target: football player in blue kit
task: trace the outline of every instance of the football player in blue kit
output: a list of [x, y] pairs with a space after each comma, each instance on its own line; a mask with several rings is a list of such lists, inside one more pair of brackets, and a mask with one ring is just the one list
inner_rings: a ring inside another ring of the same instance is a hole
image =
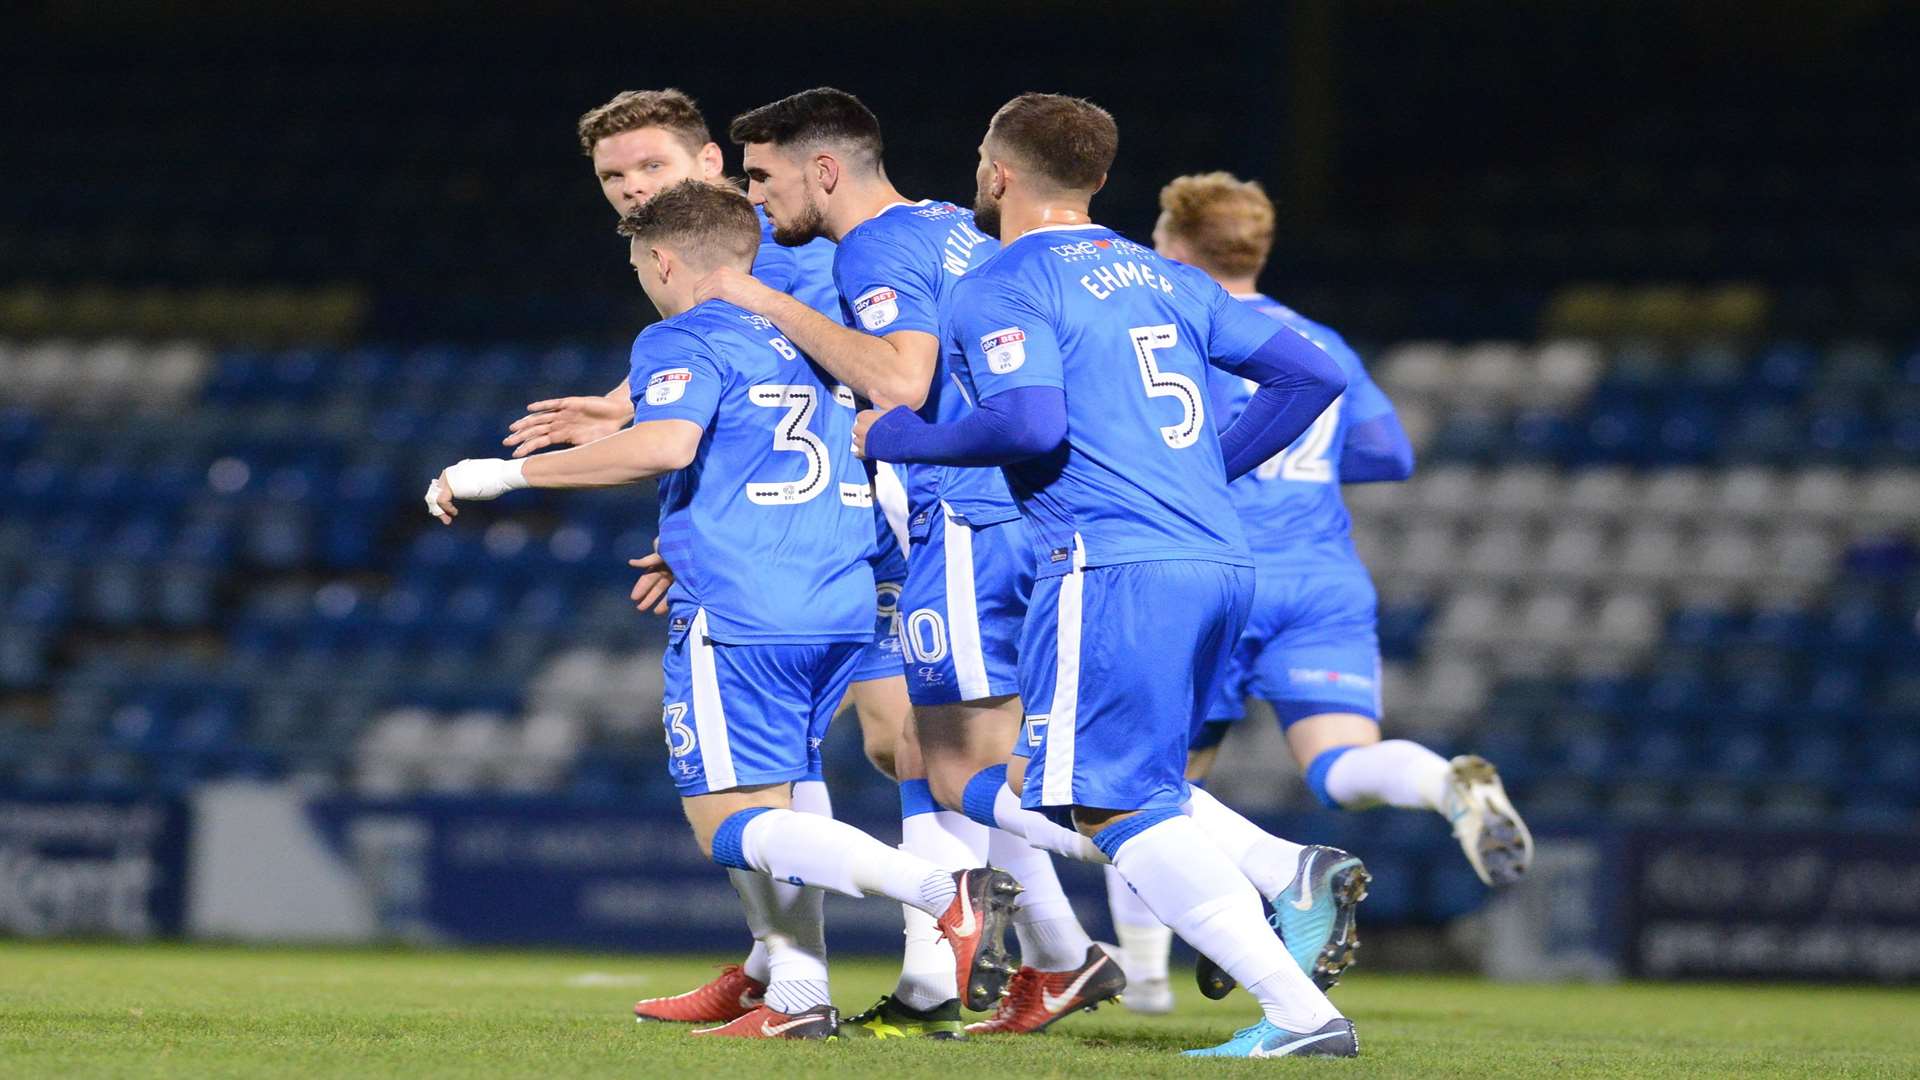
[[[1025, 526], [998, 470], [916, 466], [907, 470], [909, 567], [899, 606], [915, 737], [903, 741], [901, 791], [904, 846], [927, 857], [1009, 869], [1025, 886], [1015, 921], [1023, 962], [998, 1013], [971, 1032], [1039, 1031], [1068, 1013], [1115, 996], [1125, 983], [1117, 962], [1088, 939], [1061, 890], [1048, 857], [1017, 836], [984, 827], [958, 813], [966, 781], [986, 764], [1003, 760], [1020, 723], [1017, 647], [1033, 571]], [[828, 371], [875, 404], [913, 408], [929, 418], [956, 419], [971, 407], [947, 373], [937, 333], [955, 286], [999, 245], [974, 227], [972, 213], [947, 202], [906, 199], [887, 179], [879, 122], [860, 100], [842, 91], [819, 87], [746, 112], [730, 124], [729, 137], [742, 146], [750, 196], [763, 205], [780, 242], [836, 241], [833, 271], [843, 318], [834, 320], [744, 274], [717, 270], [703, 290], [765, 316]], [[909, 928], [909, 962], [895, 991], [848, 1024], [908, 1028], [955, 1013], [949, 970], [924, 922]], [[919, 945], [930, 946], [922, 963], [913, 959]]]
[[[1490, 763], [1474, 754], [1447, 759], [1408, 739], [1382, 741], [1375, 589], [1350, 540], [1350, 519], [1341, 499], [1340, 484], [1405, 480], [1413, 470], [1413, 450], [1389, 402], [1341, 335], [1258, 292], [1255, 282], [1271, 250], [1276, 215], [1260, 185], [1213, 173], [1176, 178], [1163, 189], [1153, 243], [1161, 254], [1203, 270], [1240, 302], [1313, 340], [1340, 363], [1349, 387], [1296, 442], [1234, 483], [1231, 490], [1255, 558], [1257, 586], [1253, 613], [1189, 755], [1188, 777], [1205, 779], [1228, 728], [1244, 716], [1247, 697], [1270, 702], [1313, 795], [1330, 809], [1384, 805], [1435, 811], [1448, 819], [1473, 869], [1489, 886], [1516, 882], [1531, 862], [1533, 840]], [[1157, 1004], [1153, 991], [1165, 985], [1168, 934], [1116, 876], [1109, 875], [1109, 894], [1130, 977], [1129, 1007]], [[1207, 383], [1217, 416], [1230, 421], [1253, 393], [1245, 381], [1215, 370]], [[1216, 996], [1225, 989], [1202, 968], [1202, 988]]]
[[[863, 412], [856, 422], [856, 447], [878, 461], [1003, 466], [1036, 549], [1037, 579], [1019, 649], [1027, 761], [1012, 761], [1004, 776], [1028, 808], [1066, 819], [1088, 836], [1156, 915], [1252, 991], [1263, 1018], [1205, 1056], [1354, 1055], [1354, 1030], [1277, 937], [1262, 908], [1315, 866], [1299, 846], [1268, 836], [1184, 780], [1188, 745], [1248, 616], [1253, 594], [1253, 563], [1227, 484], [1293, 442], [1346, 386], [1338, 365], [1313, 342], [1238, 303], [1200, 272], [1169, 261], [1092, 221], [1087, 208], [1118, 151], [1118, 131], [1107, 112], [1079, 98], [1026, 93], [996, 112], [981, 145], [975, 221], [1004, 248], [958, 284], [946, 330], [962, 358], [954, 373], [977, 407], [958, 421], [933, 423], [907, 408]], [[1210, 361], [1260, 386], [1235, 423], [1220, 432], [1203, 387]]]
[[[721, 301], [696, 301], [693, 282], [719, 265], [750, 269], [759, 245], [759, 224], [747, 199], [730, 188], [690, 179], [658, 193], [622, 219], [636, 276], [664, 318], [635, 338], [628, 381], [637, 415], [632, 426], [581, 447], [522, 459], [462, 460], [428, 487], [429, 511], [451, 525], [458, 499], [490, 499], [513, 489], [607, 487], [660, 477], [660, 550], [672, 567], [663, 716], [671, 774], [702, 851], [724, 867], [852, 896], [884, 896], [929, 914], [952, 951], [956, 980], [969, 1004], [980, 1009], [996, 1000], [1008, 961], [999, 943], [1019, 886], [1005, 871], [942, 867], [827, 816], [791, 810], [791, 787], [814, 771], [817, 745], [872, 636], [874, 539], [870, 477], [849, 452], [855, 399], [760, 317]], [[820, 907], [802, 903], [768, 938], [770, 973], [762, 1006], [704, 1034], [754, 1038], [824, 1038], [837, 1034], [838, 1016], [830, 1002]]]
[[[724, 184], [722, 156], [695, 101], [680, 90], [624, 91], [584, 114], [576, 125], [581, 148], [591, 161], [604, 198], [622, 217], [660, 191], [689, 178]], [[889, 468], [875, 475], [878, 501], [895, 508], [894, 522], [876, 513], [876, 634], [853, 676], [849, 696], [859, 720], [868, 759], [891, 778], [895, 772], [895, 756], [909, 709], [896, 629], [898, 596], [906, 574], [905, 545], [895, 535], [905, 527], [904, 491]], [[726, 1022], [756, 1008], [770, 973], [764, 937], [772, 931], [773, 912], [791, 910], [796, 904], [820, 902], [820, 895], [755, 875], [734, 873], [755, 943], [743, 964], [725, 966], [716, 978], [687, 992], [637, 1001], [633, 1009], [639, 1021]], [[551, 446], [584, 444], [618, 431], [633, 420], [634, 408], [625, 377], [606, 395], [560, 398], [534, 402], [504, 440], [518, 458]], [[755, 277], [824, 311], [838, 313], [839, 300], [832, 283], [833, 244], [824, 240], [796, 247], [776, 244], [762, 212], [762, 240], [751, 269]], [[657, 552], [631, 561], [642, 573], [632, 592], [638, 606], [665, 614], [665, 595], [672, 582], [671, 570]], [[794, 786], [794, 805], [802, 811], [832, 815], [831, 798], [818, 768]]]

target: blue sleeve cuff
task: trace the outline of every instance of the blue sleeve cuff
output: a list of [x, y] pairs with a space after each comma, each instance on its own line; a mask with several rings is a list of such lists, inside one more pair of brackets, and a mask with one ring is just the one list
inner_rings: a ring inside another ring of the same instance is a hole
[[1344, 483], [1393, 482], [1404, 480], [1411, 476], [1414, 468], [1414, 450], [1404, 430], [1393, 413], [1389, 412], [1356, 424], [1349, 428], [1343, 443], [1340, 467], [1340, 480]]
[[867, 432], [866, 453], [870, 459], [899, 463], [939, 464], [972, 467], [1000, 466], [1035, 457], [1059, 447], [1067, 435], [1065, 391], [1051, 386], [1027, 386], [1009, 389], [981, 402], [971, 413], [954, 423], [930, 424], [905, 407], [896, 407], [873, 424]]

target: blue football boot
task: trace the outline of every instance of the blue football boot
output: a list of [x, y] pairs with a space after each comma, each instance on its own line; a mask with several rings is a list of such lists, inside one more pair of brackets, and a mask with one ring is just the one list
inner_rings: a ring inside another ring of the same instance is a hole
[[[1332, 988], [1354, 960], [1359, 943], [1355, 926], [1355, 908], [1366, 896], [1371, 877], [1359, 858], [1337, 848], [1315, 845], [1303, 848], [1294, 879], [1281, 894], [1268, 899], [1273, 912], [1269, 920], [1293, 958], [1323, 992]], [[1196, 961], [1195, 980], [1204, 996], [1218, 1000], [1236, 986], [1234, 979], [1203, 955]]]
[[1351, 1020], [1339, 1017], [1310, 1034], [1285, 1031], [1263, 1018], [1258, 1023], [1240, 1030], [1228, 1041], [1215, 1047], [1185, 1051], [1182, 1056], [1213, 1056], [1251, 1058], [1311, 1056], [1356, 1057], [1360, 1046]]

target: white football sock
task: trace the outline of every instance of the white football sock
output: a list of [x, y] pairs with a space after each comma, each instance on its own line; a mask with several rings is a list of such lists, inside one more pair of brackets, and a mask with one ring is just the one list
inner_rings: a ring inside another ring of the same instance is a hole
[[792, 785], [790, 801], [791, 809], [804, 813], [810, 813], [829, 818], [834, 817], [830, 794], [824, 781], [797, 781]]
[[764, 939], [768, 950], [770, 971], [765, 999], [776, 1011], [791, 1015], [830, 1001], [824, 929], [823, 905], [824, 895], [818, 888], [800, 888], [776, 882], [779, 891], [770, 912], [770, 929]]
[[1009, 872], [1024, 888], [1017, 900], [1013, 924], [1020, 947], [1022, 964], [1044, 971], [1070, 971], [1081, 966], [1092, 943], [1075, 914], [1063, 891], [1049, 855], [1018, 836], [998, 828], [989, 831], [988, 864]]
[[1061, 826], [1039, 812], [1022, 807], [1019, 796], [1003, 785], [995, 796], [994, 815], [999, 828], [1025, 839], [1031, 846], [1078, 861], [1104, 864], [1108, 859], [1091, 840], [1073, 829]]
[[1191, 817], [1182, 816], [1166, 819], [1128, 838], [1118, 849], [1114, 865], [1156, 916], [1255, 995], [1270, 1021], [1289, 1031], [1312, 1031], [1341, 1014], [1296, 965], [1266, 921], [1260, 897], [1248, 881]]
[[957, 997], [956, 966], [951, 947], [938, 933], [935, 917], [913, 906], [903, 905], [905, 944], [901, 970], [893, 997], [912, 1008], [924, 1011]]
[[777, 906], [776, 891], [783, 888], [798, 893], [801, 887], [775, 881], [765, 874], [730, 867], [727, 872], [745, 910], [747, 926], [754, 939], [754, 944], [743, 966], [745, 974], [763, 985], [770, 980], [770, 962], [766, 940], [772, 928], [772, 911]]
[[1383, 803], [1400, 808], [1442, 810], [1451, 764], [1432, 750], [1409, 740], [1397, 739], [1348, 749], [1333, 762], [1326, 775], [1326, 792], [1345, 808], [1358, 808]]
[[[904, 906], [905, 942], [901, 974], [893, 996], [913, 1009], [926, 1010], [958, 997], [955, 964], [951, 946], [939, 935], [934, 916], [913, 906]], [[987, 829], [962, 815], [948, 811], [913, 814], [902, 819], [903, 850], [941, 866], [957, 868], [986, 865]]]
[[1280, 895], [1295, 878], [1303, 846], [1271, 835], [1221, 802], [1203, 787], [1189, 786], [1190, 800], [1181, 808], [1222, 853], [1228, 857], [1267, 899]]
[[783, 809], [771, 809], [754, 816], [740, 832], [740, 857], [753, 868], [781, 880], [795, 880], [850, 896], [885, 896], [935, 915], [945, 912], [956, 893], [952, 873], [923, 858], [888, 846], [846, 823]]
[[[756, 940], [743, 966], [744, 973], [764, 985], [770, 978], [770, 962], [764, 936], [769, 927], [767, 910], [790, 907], [789, 893], [798, 894], [801, 888], [784, 882], [776, 882], [761, 873], [729, 869], [729, 873], [747, 911], [747, 922]], [[799, 812], [832, 818], [832, 803], [824, 781], [797, 781], [792, 785], [791, 808]], [[816, 907], [822, 903], [824, 896], [816, 891], [814, 903]], [[756, 914], [756, 903], [764, 909]]]
[[1110, 865], [1104, 867], [1110, 910], [1117, 940], [1122, 951], [1121, 964], [1129, 980], [1144, 982], [1167, 979], [1169, 975], [1169, 956], [1173, 932], [1162, 924], [1145, 903], [1127, 884], [1118, 871]]

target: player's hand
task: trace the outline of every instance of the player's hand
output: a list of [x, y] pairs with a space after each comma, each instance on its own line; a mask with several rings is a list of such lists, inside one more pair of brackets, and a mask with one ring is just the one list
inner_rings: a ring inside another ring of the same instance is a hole
[[429, 484], [425, 497], [429, 514], [447, 525], [451, 525], [453, 519], [459, 512], [454, 503], [447, 472], [443, 470], [441, 474]]
[[668, 613], [667, 594], [676, 580], [672, 571], [658, 551], [657, 537], [654, 543], [655, 550], [653, 554], [629, 560], [629, 565], [642, 571], [629, 595], [639, 610], [663, 615]]
[[886, 413], [882, 410], [868, 409], [860, 412], [856, 415], [853, 431], [853, 451], [856, 456], [863, 459], [867, 458], [866, 443], [868, 433], [875, 423]]
[[459, 514], [454, 499], [485, 501], [493, 499], [506, 492], [529, 486], [523, 476], [523, 463], [500, 459], [464, 459], [445, 470], [430, 484], [425, 497], [429, 513], [446, 525]]
[[766, 315], [769, 302], [782, 294], [735, 267], [723, 266], [707, 273], [694, 282], [695, 303], [716, 299], [729, 302], [757, 314]]
[[632, 403], [605, 396], [575, 396], [533, 402], [527, 406], [528, 414], [510, 425], [510, 434], [503, 441], [503, 445], [514, 448], [512, 456], [518, 459], [550, 446], [583, 445], [620, 431], [633, 419]]

